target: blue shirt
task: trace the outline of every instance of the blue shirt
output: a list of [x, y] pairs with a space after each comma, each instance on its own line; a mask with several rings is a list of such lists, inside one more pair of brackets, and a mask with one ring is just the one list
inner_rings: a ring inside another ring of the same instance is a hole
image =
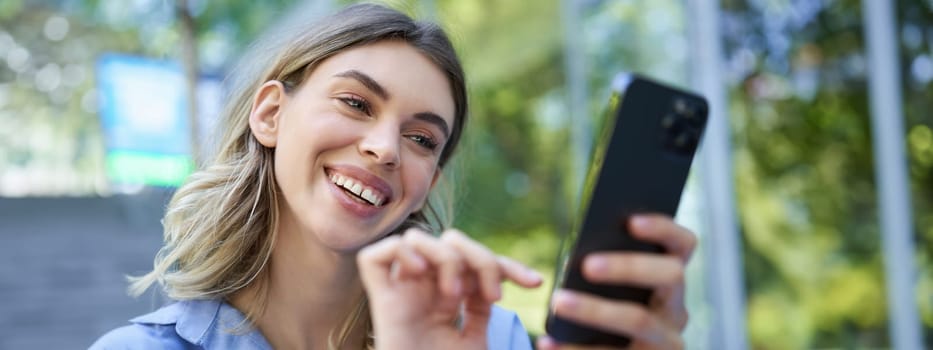
[[[110, 331], [95, 342], [90, 349], [266, 349], [273, 349], [259, 331], [245, 322], [245, 316], [238, 310], [222, 300], [192, 300], [177, 302], [145, 315], [129, 320], [133, 324]], [[517, 316], [512, 312], [493, 306], [492, 312], [487, 331], [488, 350], [531, 350], [531, 345], [527, 333]]]

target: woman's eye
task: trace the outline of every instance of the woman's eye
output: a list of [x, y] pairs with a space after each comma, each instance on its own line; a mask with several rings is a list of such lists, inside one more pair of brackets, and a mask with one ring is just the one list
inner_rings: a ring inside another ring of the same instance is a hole
[[371, 114], [370, 113], [370, 107], [368, 103], [364, 100], [359, 98], [353, 97], [343, 97], [339, 99], [349, 107], [353, 109], [357, 110], [367, 115]]
[[438, 143], [432, 138], [428, 136], [418, 134], [414, 134], [407, 137], [420, 146], [424, 147], [426, 149], [434, 151], [438, 147]]

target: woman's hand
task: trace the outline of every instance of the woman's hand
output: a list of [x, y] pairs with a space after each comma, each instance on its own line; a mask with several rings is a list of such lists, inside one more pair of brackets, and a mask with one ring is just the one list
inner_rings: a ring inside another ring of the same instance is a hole
[[361, 250], [357, 257], [360, 273], [370, 304], [377, 349], [485, 349], [487, 344], [486, 334], [492, 304], [501, 297], [501, 281], [510, 280], [523, 287], [537, 287], [541, 282], [540, 276], [530, 269], [509, 259], [494, 254], [483, 246], [456, 230], [447, 230], [438, 238], [417, 229], [410, 229], [404, 235], [388, 237]]
[[[583, 293], [561, 290], [556, 292], [553, 299], [555, 313], [565, 319], [592, 326], [609, 332], [627, 336], [633, 340], [628, 349], [682, 349], [684, 345], [681, 334], [687, 323], [688, 315], [684, 302], [684, 270], [696, 245], [696, 238], [689, 230], [674, 223], [670, 217], [659, 215], [637, 215], [629, 221], [630, 232], [638, 239], [659, 244], [666, 248], [666, 254], [658, 254], [631, 252], [620, 252], [591, 254], [585, 258], [582, 268], [584, 277], [591, 282], [607, 284], [626, 284], [652, 288], [654, 292], [648, 306], [636, 303], [609, 299]], [[538, 340], [538, 349], [586, 349], [590, 347], [571, 344], [560, 344], [545, 335]]]

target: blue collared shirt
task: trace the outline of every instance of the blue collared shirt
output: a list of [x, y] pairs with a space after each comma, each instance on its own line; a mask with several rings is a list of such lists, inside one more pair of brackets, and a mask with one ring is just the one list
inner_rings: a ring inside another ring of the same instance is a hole
[[[130, 320], [132, 324], [110, 331], [95, 342], [89, 349], [95, 350], [102, 349], [273, 349], [259, 331], [245, 323], [245, 316], [235, 308], [221, 300], [190, 300], [176, 302], [153, 312]], [[494, 306], [487, 330], [488, 348], [492, 350], [531, 350], [531, 345], [527, 333], [517, 316], [512, 312]]]

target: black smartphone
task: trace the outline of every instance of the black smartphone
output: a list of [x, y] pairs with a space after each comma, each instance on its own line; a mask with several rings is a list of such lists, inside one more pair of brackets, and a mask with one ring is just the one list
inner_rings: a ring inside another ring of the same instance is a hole
[[[581, 271], [581, 264], [584, 257], [591, 253], [601, 251], [623, 251], [664, 252], [661, 246], [634, 239], [628, 232], [627, 222], [633, 213], [661, 213], [674, 216], [697, 148], [705, 128], [709, 107], [703, 97], [635, 75], [621, 74], [613, 81], [613, 93], [596, 142], [580, 199], [579, 211], [571, 233], [564, 239], [558, 264], [555, 286], [610, 298], [627, 300], [647, 304], [651, 296], [651, 290], [635, 286], [594, 284], [584, 280]], [[631, 341], [627, 337], [608, 333], [556, 317], [550, 309], [546, 326], [548, 334], [559, 342], [580, 344], [626, 346]]]

